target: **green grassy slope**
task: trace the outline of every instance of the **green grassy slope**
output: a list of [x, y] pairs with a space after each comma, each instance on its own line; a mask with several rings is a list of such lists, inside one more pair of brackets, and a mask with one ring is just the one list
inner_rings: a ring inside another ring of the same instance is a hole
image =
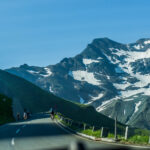
[[4, 71], [0, 70], [0, 93], [2, 93], [12, 98], [17, 98], [20, 102], [23, 107], [28, 109], [32, 112], [35, 113], [37, 112], [48, 111], [50, 107], [54, 107], [57, 111], [70, 118], [77, 121], [85, 122], [92, 125], [96, 125], [100, 127], [102, 126], [109, 127], [113, 127], [114, 125], [114, 120], [107, 117], [97, 112], [96, 111], [92, 106], [88, 106], [77, 104], [74, 103], [60, 98], [55, 96], [54, 95], [47, 92], [27, 81], [23, 79], [16, 76], [10, 74]]
[[11, 108], [12, 104], [12, 100], [9, 98], [1, 94], [0, 95], [0, 125], [5, 123], [10, 122], [14, 120], [13, 118], [12, 107]]

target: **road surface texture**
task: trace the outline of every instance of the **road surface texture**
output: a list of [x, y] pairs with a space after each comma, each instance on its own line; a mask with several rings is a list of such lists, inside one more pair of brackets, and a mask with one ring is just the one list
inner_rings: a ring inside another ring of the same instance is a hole
[[[110, 149], [117, 147], [119, 147], [119, 145], [114, 144], [97, 142], [88, 140], [75, 135], [68, 132], [54, 121], [52, 121], [49, 117], [49, 115], [43, 114], [39, 114], [37, 115], [33, 115], [31, 119], [26, 121], [17, 122], [4, 125], [0, 127], [0, 150], [46, 150], [65, 147], [69, 146], [72, 143], [79, 141], [85, 144], [87, 148], [87, 149], [102, 148], [110, 147]], [[139, 150], [144, 149], [150, 149], [150, 148], [132, 147], [130, 148]]]

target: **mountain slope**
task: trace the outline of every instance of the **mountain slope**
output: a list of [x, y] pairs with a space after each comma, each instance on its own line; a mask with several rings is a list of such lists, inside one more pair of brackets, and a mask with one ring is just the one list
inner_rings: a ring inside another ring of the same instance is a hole
[[52, 107], [56, 109], [57, 111], [70, 118], [74, 120], [88, 123], [94, 125], [110, 127], [112, 128], [114, 125], [114, 120], [107, 117], [95, 111], [96, 110], [92, 107], [73, 103], [69, 101], [65, 100], [47, 92], [27, 81], [19, 77], [10, 74], [4, 71], [0, 70], [0, 93], [7, 95], [13, 99], [14, 102], [14, 100], [18, 100], [23, 109], [24, 108], [29, 109], [30, 111], [34, 113], [38, 112], [47, 111]]
[[14, 120], [12, 110], [12, 106], [11, 108], [12, 104], [12, 100], [6, 96], [1, 94], [0, 95], [0, 125], [5, 123], [10, 122]]
[[[123, 123], [128, 123], [139, 127], [138, 123], [133, 120], [138, 116], [140, 122], [141, 112], [139, 108], [148, 109], [143, 105], [148, 102], [150, 94], [149, 85], [150, 87], [150, 39], [140, 39], [134, 43], [128, 44], [122, 44], [111, 40], [107, 38], [100, 38], [98, 39], [94, 39], [92, 43], [88, 45], [82, 53], [72, 58], [65, 58], [59, 63], [55, 65], [51, 65], [44, 68], [40, 67], [31, 66], [23, 65], [17, 68], [12, 68], [5, 70], [11, 73], [24, 78], [28, 80], [42, 88], [60, 97], [71, 100], [77, 102], [93, 105], [98, 111], [103, 113], [110, 117], [114, 118], [115, 115], [117, 115], [119, 120]], [[149, 120], [145, 117], [145, 125], [141, 126], [144, 127], [149, 128], [150, 126]], [[112, 105], [118, 109], [114, 109], [114, 115], [111, 114]], [[128, 113], [123, 113], [119, 114], [118, 112], [130, 112]], [[120, 102], [122, 107], [117, 107]], [[147, 111], [143, 110], [144, 111], [148, 113]]]

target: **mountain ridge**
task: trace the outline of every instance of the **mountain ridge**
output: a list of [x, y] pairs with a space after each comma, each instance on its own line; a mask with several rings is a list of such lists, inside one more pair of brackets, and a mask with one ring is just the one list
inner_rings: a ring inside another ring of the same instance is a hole
[[[131, 118], [130, 125], [133, 119], [132, 112], [138, 119], [138, 111], [134, 112], [140, 107], [144, 107], [144, 103], [147, 102], [147, 97], [149, 98], [150, 94], [149, 90], [150, 80], [148, 73], [150, 73], [150, 42], [149, 38], [138, 39], [135, 43], [124, 44], [116, 42], [107, 38], [97, 38], [92, 41], [81, 53], [74, 57], [69, 58], [65, 58], [56, 65], [50, 65], [46, 67], [24, 66], [28, 68], [17, 67], [19, 68], [12, 68], [5, 71], [7, 71], [14, 74], [22, 77], [28, 80], [42, 88], [56, 95], [65, 99], [68, 99], [73, 101], [92, 105], [99, 111], [110, 117], [114, 118], [117, 112], [122, 112], [121, 108], [116, 109], [114, 115], [110, 115], [111, 106], [113, 105], [115, 106], [117, 101], [122, 100], [122, 104], [125, 108], [127, 113], [128, 107], [129, 103], [132, 107], [129, 114], [123, 114], [118, 116], [119, 121], [122, 121], [122, 123], [127, 123]], [[148, 120], [146, 117], [145, 121], [146, 129]], [[142, 100], [141, 102], [140, 97]]]

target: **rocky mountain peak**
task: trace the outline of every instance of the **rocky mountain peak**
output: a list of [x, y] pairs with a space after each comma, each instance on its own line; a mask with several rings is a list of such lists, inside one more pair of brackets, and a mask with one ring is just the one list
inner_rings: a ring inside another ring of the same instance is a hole
[[110, 43], [115, 44], [119, 44], [120, 45], [122, 43], [119, 43], [110, 39], [106, 37], [102, 38], [98, 38], [94, 39], [92, 43], [94, 44], [96, 43], [100, 43], [103, 44], [101, 43], [105, 44], [104, 43], [109, 45]]
[[114, 41], [108, 38], [97, 38], [92, 41], [83, 51], [83, 52], [72, 58], [65, 58], [61, 61], [58, 64], [46, 67], [31, 67], [26, 64], [23, 65], [18, 68], [10, 69], [6, 70], [9, 72], [22, 77], [44, 89], [58, 96], [69, 100], [92, 105], [99, 111], [112, 118], [117, 114], [119, 114], [118, 119], [123, 123], [131, 124], [133, 120], [137, 124], [138, 120], [137, 118], [141, 112], [140, 110], [147, 112], [145, 106], [146, 104], [150, 107], [146, 100], [150, 98], [150, 93], [149, 89], [150, 85], [150, 38], [141, 39], [134, 43], [128, 44], [122, 44]]
[[135, 42], [141, 44], [147, 45], [145, 44], [150, 44], [150, 38], [142, 38], [138, 40]]
[[20, 69], [21, 68], [25, 69], [31, 67], [27, 64], [22, 64], [24, 65], [20, 65]]

